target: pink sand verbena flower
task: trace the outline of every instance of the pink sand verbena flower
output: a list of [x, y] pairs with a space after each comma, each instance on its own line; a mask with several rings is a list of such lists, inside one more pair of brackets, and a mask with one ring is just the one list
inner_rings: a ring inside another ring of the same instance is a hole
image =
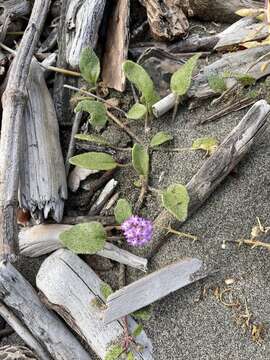
[[125, 221], [122, 223], [121, 228], [128, 243], [133, 246], [143, 246], [148, 243], [152, 239], [153, 231], [153, 226], [151, 221], [140, 217], [135, 215], [129, 218]]

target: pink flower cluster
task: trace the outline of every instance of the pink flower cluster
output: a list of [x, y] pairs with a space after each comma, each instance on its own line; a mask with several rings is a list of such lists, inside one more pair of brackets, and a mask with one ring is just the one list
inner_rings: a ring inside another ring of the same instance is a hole
[[133, 246], [143, 246], [148, 243], [152, 239], [153, 231], [153, 226], [151, 221], [140, 217], [135, 215], [123, 222], [124, 223], [120, 226], [128, 243]]

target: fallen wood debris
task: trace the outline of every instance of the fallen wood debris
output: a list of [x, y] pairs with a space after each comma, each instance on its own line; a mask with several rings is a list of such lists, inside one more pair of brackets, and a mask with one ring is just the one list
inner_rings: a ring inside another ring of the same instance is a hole
[[202, 268], [202, 262], [195, 258], [190, 259], [185, 259], [173, 264], [167, 266], [128, 285], [109, 295], [106, 303], [108, 308], [105, 310], [104, 321], [107, 324], [146, 306], [179, 289], [193, 282], [206, 276], [206, 274], [202, 274], [196, 277], [196, 273]]
[[[36, 257], [53, 252], [54, 251], [63, 247], [63, 246], [59, 239], [59, 236], [63, 231], [71, 229], [72, 225], [53, 224], [47, 225], [38, 225], [28, 228], [23, 228], [19, 234], [19, 246], [21, 255], [29, 257]], [[121, 249], [111, 243], [107, 242], [105, 245], [104, 249], [100, 250], [97, 254], [98, 255], [138, 269], [142, 271], [147, 271], [147, 260], [137, 256], [123, 249]]]
[[[11, 325], [18, 326], [21, 330], [25, 340], [30, 339], [28, 346], [34, 346], [34, 338], [39, 347], [34, 348], [42, 360], [47, 360], [51, 358], [57, 360], [78, 360], [78, 358], [84, 360], [90, 360], [91, 358], [83, 348], [80, 343], [62, 322], [55, 315], [52, 311], [48, 310], [40, 300], [37, 294], [33, 288], [13, 266], [12, 264], [2, 261], [0, 264], [0, 299], [6, 307], [0, 307], [1, 313]], [[7, 311], [7, 307], [19, 321], [15, 322], [14, 318], [9, 320]], [[40, 345], [43, 349], [43, 354], [48, 354], [41, 356]], [[24, 332], [20, 324], [23, 324], [27, 332]]]
[[[115, 321], [108, 325], [104, 324], [102, 319], [106, 300], [102, 291], [103, 282], [88, 265], [81, 260], [78, 256], [67, 250], [62, 249], [47, 258], [43, 263], [38, 273], [36, 280], [37, 286], [44, 296], [48, 305], [53, 309], [73, 328], [101, 359], [105, 359], [106, 354], [111, 345], [121, 342], [121, 337], [125, 336], [122, 322]], [[152, 344], [143, 330], [140, 335], [134, 341], [142, 346], [140, 351], [134, 349], [134, 355], [136, 360], [142, 359], [153, 360], [152, 349]], [[128, 321], [131, 335], [136, 326], [136, 322], [130, 317]]]
[[[267, 125], [267, 120], [270, 113], [270, 107], [265, 100], [261, 100], [255, 103], [239, 123], [223, 141], [220, 145], [188, 183], [187, 188], [190, 198], [188, 213], [188, 218], [200, 207], [226, 177], [249, 151], [254, 143], [263, 133]], [[169, 237], [168, 233], [166, 229], [170, 226], [176, 229], [180, 227], [182, 223], [177, 221], [169, 212], [163, 210], [155, 220], [156, 227], [152, 243], [150, 247], [149, 258], [153, 257], [162, 245], [166, 242]]]

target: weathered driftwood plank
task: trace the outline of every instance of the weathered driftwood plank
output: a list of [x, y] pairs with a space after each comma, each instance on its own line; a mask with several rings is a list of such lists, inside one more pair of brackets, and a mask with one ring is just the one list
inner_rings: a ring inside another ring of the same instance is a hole
[[24, 360], [38, 360], [38, 359], [34, 353], [27, 348], [23, 346], [13, 345], [6, 345], [0, 347], [0, 359], [3, 360], [13, 360], [17, 359]]
[[114, 178], [107, 183], [103, 189], [95, 202], [92, 206], [89, 212], [89, 215], [94, 216], [94, 215], [98, 215], [106, 202], [107, 202], [114, 193], [118, 184], [118, 180], [117, 182]]
[[[217, 95], [217, 93], [209, 86], [208, 81], [209, 76], [214, 75], [223, 76], [224, 72], [226, 71], [232, 74], [247, 74], [257, 80], [270, 74], [270, 66], [265, 66], [269, 61], [267, 57], [262, 59], [260, 58], [270, 52], [270, 45], [268, 45], [225, 54], [222, 57], [222, 58], [207, 66], [202, 69], [197, 76], [194, 77], [193, 85], [192, 85], [187, 94], [187, 98], [196, 98], [203, 99]], [[175, 95], [170, 94], [153, 105], [153, 112], [156, 117], [162, 116], [166, 112], [173, 108], [175, 103]], [[234, 77], [224, 79], [227, 89], [231, 88], [238, 82]]]
[[238, 10], [242, 8], [263, 8], [263, 0], [225, 0], [227, 1], [219, 0], [189, 0], [189, 5], [194, 17], [209, 21], [214, 21], [231, 23], [240, 18], [234, 13]]
[[19, 177], [19, 168], [20, 140], [23, 123], [22, 121], [26, 102], [26, 84], [33, 53], [40, 35], [41, 30], [45, 21], [50, 2], [49, 0], [36, 0], [34, 4], [31, 16], [12, 64], [6, 89], [2, 97], [2, 103], [3, 109], [1, 135], [0, 162], [0, 253], [2, 257], [13, 259], [16, 251], [17, 228], [16, 219], [16, 212]]
[[[0, 313], [1, 317], [5, 319], [5, 320], [12, 328], [31, 349], [34, 350], [41, 360], [46, 360], [51, 359], [50, 355], [44, 349], [41, 345], [34, 337], [31, 333], [26, 327], [13, 313], [8, 307], [1, 302], [0, 303]], [[2, 355], [1, 350], [2, 352], [1, 347], [0, 350], [0, 360]], [[22, 359], [24, 359], [23, 356]]]
[[[217, 149], [208, 159], [188, 183], [187, 188], [190, 198], [188, 217], [190, 217], [206, 200], [246, 154], [247, 154], [254, 143], [264, 131], [267, 125], [267, 120], [270, 113], [270, 107], [265, 100], [260, 100], [252, 106], [252, 107], [238, 124], [223, 141]], [[152, 243], [146, 251], [150, 252], [149, 258], [155, 254], [159, 247], [167, 241], [168, 237], [167, 231], [161, 228], [171, 226], [178, 229], [182, 223], [178, 221], [166, 211], [162, 211], [155, 221], [155, 229]]]
[[[28, 228], [23, 228], [19, 234], [19, 241], [20, 253], [25, 256], [32, 257], [36, 257], [53, 252], [54, 251], [63, 247], [63, 246], [59, 239], [59, 235], [64, 231], [70, 229], [73, 225], [52, 224], [47, 225], [38, 225]], [[147, 260], [137, 256], [125, 250], [119, 248], [111, 243], [107, 242], [103, 250], [99, 251], [97, 255], [113, 260], [138, 269], [143, 271], [147, 271]]]
[[[101, 289], [103, 283], [93, 270], [76, 255], [69, 251], [62, 249], [47, 258], [43, 263], [38, 273], [36, 280], [37, 286], [44, 295], [48, 303], [87, 343], [101, 359], [105, 358], [106, 352], [112, 343], [121, 342], [121, 339], [124, 335], [124, 330], [121, 322], [115, 321], [106, 326], [103, 321], [103, 313], [102, 304], [104, 307], [105, 299]], [[144, 350], [135, 354], [135, 359], [153, 359], [151, 343], [144, 331], [135, 340], [144, 346]], [[136, 328], [136, 323], [129, 317], [129, 324], [131, 328]], [[101, 304], [101, 308], [96, 305], [97, 299]]]
[[98, 170], [90, 170], [75, 166], [70, 173], [68, 177], [68, 185], [69, 189], [73, 192], [76, 192], [79, 188], [81, 181], [85, 180], [87, 177], [100, 171]]
[[[188, 258], [167, 266], [128, 285], [120, 289], [109, 296], [106, 303], [108, 308], [105, 310], [104, 321], [107, 324], [113, 321], [131, 313], [152, 303], [181, 288], [195, 281], [194, 275], [201, 269], [202, 263], [199, 259], [193, 258]], [[200, 278], [207, 276], [203, 275]]]
[[20, 175], [19, 198], [21, 207], [29, 210], [34, 218], [42, 219], [47, 218], [49, 214], [58, 222], [61, 221], [63, 215], [64, 201], [67, 197], [67, 189], [65, 167], [60, 144], [58, 124], [53, 102], [45, 81], [42, 69], [35, 58], [33, 58], [30, 68], [27, 84], [27, 93], [28, 99], [24, 114], [21, 138], [22, 138], [20, 160]]
[[90, 360], [90, 357], [82, 347], [78, 340], [72, 334], [64, 324], [56, 317], [54, 313], [47, 309], [41, 302], [37, 294], [33, 288], [13, 266], [12, 264], [2, 261], [0, 264], [0, 299], [7, 307], [13, 311], [15, 316], [24, 324], [34, 337], [51, 356], [54, 360]]
[[164, 0], [160, 1], [156, 0], [144, 0], [141, 2], [145, 5], [147, 12], [148, 20], [151, 31], [154, 37], [160, 40], [172, 40], [186, 34], [189, 27], [188, 21], [182, 9], [181, 1], [177, 0]]
[[102, 71], [102, 79], [104, 83], [107, 87], [115, 89], [121, 92], [125, 90], [125, 76], [122, 67], [123, 62], [126, 60], [128, 52], [129, 38], [129, 20], [130, 4], [130, 0], [119, 0], [116, 4], [113, 13], [110, 17], [109, 22], [107, 28], [107, 36], [104, 56], [103, 57], [104, 59]]

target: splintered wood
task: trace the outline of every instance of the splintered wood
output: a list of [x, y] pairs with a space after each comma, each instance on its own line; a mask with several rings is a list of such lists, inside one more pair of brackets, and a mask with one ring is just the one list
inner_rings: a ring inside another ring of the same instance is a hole
[[[122, 322], [118, 321], [111, 322], [109, 325], [105, 325], [102, 319], [106, 300], [102, 291], [102, 285], [104, 284], [91, 268], [76, 255], [67, 250], [61, 249], [50, 256], [44, 261], [38, 273], [36, 281], [37, 286], [44, 296], [48, 305], [54, 309], [86, 342], [101, 359], [105, 359], [106, 353], [109, 347], [113, 344], [119, 343], [124, 336], [124, 330]], [[140, 335], [136, 338], [136, 342], [141, 345], [141, 350], [136, 350], [134, 354], [136, 360], [151, 360], [153, 359], [151, 342], [143, 330]], [[136, 328], [137, 324], [132, 318], [128, 318], [130, 334]]]
[[[202, 262], [198, 259], [192, 258], [190, 259], [186, 259], [163, 268], [134, 282], [129, 285], [122, 288], [110, 295], [107, 300], [107, 308], [105, 311], [104, 322], [107, 324], [148, 305], [177, 290], [199, 279], [192, 277], [202, 268]], [[207, 275], [200, 275], [199, 278], [205, 277]]]

